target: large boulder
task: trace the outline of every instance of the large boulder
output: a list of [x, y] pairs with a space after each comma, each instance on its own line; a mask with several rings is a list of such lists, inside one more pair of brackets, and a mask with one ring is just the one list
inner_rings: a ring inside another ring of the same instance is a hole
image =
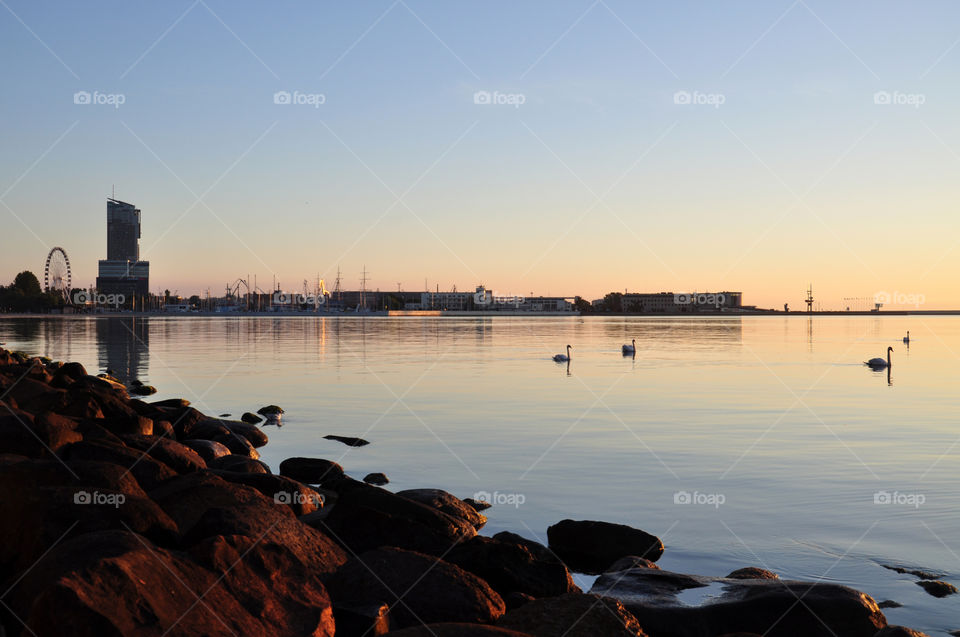
[[547, 532], [549, 546], [572, 570], [587, 573], [600, 574], [619, 558], [626, 556], [639, 556], [655, 562], [661, 557], [664, 549], [662, 541], [657, 537], [638, 529], [624, 525], [598, 521], [578, 521], [566, 519], [548, 528]]
[[268, 465], [261, 461], [241, 455], [230, 454], [228, 455], [219, 457], [210, 463], [210, 468], [225, 471], [265, 474], [270, 474], [272, 473]]
[[762, 579], [737, 579], [678, 574], [673, 572], [642, 568], [601, 575], [594, 584], [590, 592], [619, 599], [637, 618], [646, 631], [655, 637], [711, 637], [728, 633], [755, 633], [773, 637], [871, 637], [888, 623], [875, 601], [867, 595], [847, 587], [834, 584]]
[[128, 435], [122, 437], [123, 442], [129, 447], [147, 454], [155, 460], [161, 462], [180, 474], [204, 470], [208, 465], [197, 452], [181, 443], [164, 437], [152, 436], [140, 436]]
[[335, 484], [335, 491], [339, 497], [325, 519], [310, 522], [356, 554], [382, 546], [393, 546], [440, 556], [449, 551], [452, 546], [476, 535], [474, 526], [461, 518], [454, 517], [434, 508], [397, 495], [383, 489], [346, 478]]
[[146, 452], [121, 445], [83, 440], [73, 444], [66, 448], [65, 457], [72, 461], [83, 461], [111, 463], [117, 465], [130, 472], [137, 480], [143, 488], [149, 490], [177, 475], [176, 471], [164, 463], [157, 460]]
[[505, 610], [504, 601], [485, 581], [453, 565], [426, 554], [392, 548], [381, 548], [363, 553], [349, 561], [328, 580], [328, 588], [335, 604], [343, 602], [370, 604], [386, 603], [390, 605], [390, 626], [400, 628], [435, 622], [489, 623], [501, 616]]
[[64, 446], [82, 440], [82, 434], [77, 431], [77, 421], [48, 411], [37, 416], [15, 408], [6, 407], [0, 410], [0, 447], [4, 452], [20, 454], [31, 457], [48, 456], [54, 454]]
[[429, 488], [420, 488], [400, 491], [395, 494], [432, 507], [454, 517], [462, 519], [472, 525], [477, 530], [481, 529], [487, 522], [487, 518], [478, 512], [468, 504], [444, 490]]
[[208, 465], [212, 463], [218, 458], [232, 454], [230, 450], [224, 445], [218, 442], [208, 440], [192, 439], [187, 439], [182, 441], [183, 445], [198, 454], [204, 461]]
[[503, 597], [516, 592], [523, 593], [536, 598], [557, 596], [570, 592], [580, 592], [565, 565], [551, 556], [535, 555], [522, 544], [481, 536], [477, 536], [457, 545], [445, 556], [445, 560], [481, 577], [486, 581]]
[[301, 482], [309, 484], [330, 484], [344, 478], [344, 472], [343, 467], [337, 463], [329, 460], [313, 458], [293, 457], [280, 462], [279, 470], [280, 474]]
[[215, 470], [211, 472], [227, 481], [252, 487], [274, 502], [288, 506], [294, 514], [298, 516], [310, 514], [322, 508], [324, 503], [323, 498], [317, 491], [292, 479], [282, 476], [270, 474], [230, 471]]
[[558, 597], [535, 600], [508, 612], [496, 622], [497, 626], [540, 637], [645, 637], [641, 623], [617, 600], [588, 594], [569, 593]]

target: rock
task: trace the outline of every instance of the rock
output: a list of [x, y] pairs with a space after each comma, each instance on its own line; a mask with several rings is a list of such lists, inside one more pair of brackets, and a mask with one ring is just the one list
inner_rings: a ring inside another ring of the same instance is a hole
[[920, 586], [929, 594], [938, 598], [942, 598], [957, 593], [957, 587], [947, 582], [936, 580], [922, 580], [915, 583]]
[[228, 428], [231, 432], [244, 438], [255, 448], [259, 448], [265, 446], [269, 440], [267, 435], [259, 428], [251, 424], [240, 421], [220, 420], [218, 422]]
[[232, 483], [246, 485], [254, 488], [262, 494], [276, 503], [288, 506], [296, 516], [308, 515], [322, 508], [324, 504], [324, 499], [320, 493], [292, 479], [278, 475], [258, 473], [217, 470], [211, 470], [214, 474]]
[[224, 456], [230, 455], [230, 450], [221, 443], [207, 440], [183, 440], [181, 444], [197, 453], [208, 465], [218, 458]]
[[383, 546], [392, 546], [439, 556], [448, 551], [452, 545], [476, 536], [475, 528], [461, 518], [456, 518], [431, 507], [349, 478], [345, 478], [333, 484], [333, 488], [338, 495], [338, 499], [325, 519], [310, 523], [328, 534], [355, 554]]
[[496, 626], [530, 634], [536, 637], [595, 637], [601, 635], [605, 637], [643, 637], [645, 633], [637, 619], [617, 600], [590, 594], [569, 593], [558, 597], [535, 600], [507, 613], [496, 622]]
[[241, 421], [245, 423], [252, 424], [258, 424], [262, 419], [261, 417], [254, 414], [250, 412], [245, 412], [241, 417]]
[[407, 628], [387, 633], [388, 637], [531, 637], [530, 633], [523, 633], [494, 626], [462, 623], [434, 623], [421, 626]]
[[323, 438], [330, 440], [338, 441], [352, 447], [361, 447], [370, 444], [368, 441], [360, 438], [350, 437], [346, 437], [335, 435], [327, 435]]
[[385, 474], [381, 473], [369, 473], [363, 478], [363, 482], [377, 486], [383, 486], [389, 483], [389, 480]]
[[220, 418], [230, 418], [232, 414], [228, 413], [224, 413], [217, 416]]
[[571, 592], [580, 592], [565, 565], [555, 558], [544, 560], [535, 556], [523, 545], [487, 537], [477, 536], [458, 544], [445, 555], [445, 560], [481, 577], [503, 597], [514, 592], [524, 593], [535, 598], [556, 596]]
[[323, 459], [296, 457], [282, 461], [279, 468], [280, 474], [301, 482], [311, 484], [321, 484], [334, 482], [344, 477], [344, 471], [342, 466], [335, 462]]
[[890, 625], [882, 629], [873, 636], [875, 637], [929, 637], [927, 634], [901, 626]]
[[41, 380], [22, 375], [8, 381], [0, 377], [0, 394], [8, 401], [13, 400], [20, 409], [34, 414], [46, 411], [60, 412], [62, 407], [65, 403], [67, 394], [65, 390], [56, 388]]
[[928, 571], [920, 569], [914, 569], [896, 566], [880, 564], [883, 568], [894, 571], [901, 574], [906, 574], [913, 575], [923, 580], [936, 580], [944, 576], [946, 574], [941, 572]]
[[280, 547], [259, 545], [245, 537], [216, 538], [194, 552], [202, 565], [183, 555], [152, 545], [149, 541], [123, 530], [87, 534], [58, 544], [14, 589], [12, 608], [31, 634], [83, 636], [158, 635], [165, 632], [178, 635], [300, 635], [333, 636], [334, 630], [331, 603], [321, 582]]
[[422, 488], [399, 491], [396, 495], [433, 507], [447, 514], [464, 520], [478, 530], [485, 525], [487, 518], [479, 513], [473, 508], [451, 494], [439, 489]]
[[156, 407], [169, 408], [182, 408], [190, 406], [190, 401], [182, 398], [174, 398], [151, 402], [150, 404]]
[[169, 466], [155, 459], [146, 452], [120, 445], [84, 440], [69, 446], [65, 452], [65, 457], [71, 461], [86, 461], [112, 463], [127, 471], [135, 477], [137, 481], [144, 489], [149, 490], [158, 486], [165, 481], [177, 475], [176, 471]]
[[63, 364], [56, 372], [55, 377], [64, 377], [68, 378], [72, 381], [75, 381], [88, 375], [88, 374], [83, 365], [77, 362], [69, 362]]
[[68, 444], [80, 441], [83, 437], [77, 430], [77, 421], [49, 412], [42, 413], [36, 418], [31, 414], [19, 409], [7, 407], [0, 410], [0, 446], [5, 452], [24, 455], [30, 457], [50, 456]]
[[129, 447], [148, 454], [154, 459], [165, 464], [179, 474], [203, 470], [207, 468], [207, 464], [199, 454], [188, 446], [171, 439], [155, 436], [142, 436], [128, 435], [122, 437], [122, 442]]
[[131, 391], [132, 394], [143, 396], [153, 395], [153, 394], [157, 393], [157, 389], [155, 387], [148, 385], [140, 385], [132, 387]]
[[259, 458], [259, 454], [252, 444], [245, 438], [228, 431], [228, 433], [212, 438], [213, 441], [221, 443], [229, 449], [233, 454], [246, 456], [255, 460]]
[[663, 545], [660, 539], [641, 530], [624, 525], [598, 521], [577, 521], [566, 519], [548, 528], [547, 533], [550, 548], [573, 570], [588, 573], [601, 573], [620, 557], [634, 555], [657, 561], [663, 553]]
[[660, 570], [660, 567], [648, 559], [636, 556], [626, 556], [617, 560], [606, 569], [605, 572], [614, 572], [636, 568], [647, 568]]
[[[771, 637], [872, 637], [887, 622], [873, 598], [856, 590], [835, 584], [756, 579], [744, 580], [679, 574], [661, 570], [635, 569], [602, 575], [593, 585], [591, 593], [618, 598], [651, 635], [669, 634], [673, 637], [699, 637], [741, 632], [762, 634]], [[685, 593], [682, 601], [678, 594], [691, 589], [700, 596]]]
[[156, 436], [171, 439], [175, 439], [176, 437], [175, 432], [170, 422], [165, 420], [154, 420], [153, 435]]
[[269, 415], [279, 415], [284, 413], [284, 410], [278, 406], [274, 405], [270, 405], [260, 408], [257, 412], [258, 414], [266, 416]]
[[385, 603], [374, 603], [365, 605], [346, 603], [334, 604], [334, 615], [338, 637], [379, 637], [388, 633], [390, 629], [389, 616], [389, 605]]
[[489, 509], [492, 505], [488, 502], [481, 500], [476, 500], [472, 498], [466, 498], [461, 500], [479, 512]]
[[752, 579], [775, 580], [779, 579], [778, 575], [768, 570], [756, 567], [744, 567], [736, 570], [725, 576], [730, 579]]
[[535, 599], [534, 597], [528, 594], [519, 592], [512, 592], [503, 596], [507, 610], [508, 611], [518, 608]]
[[882, 609], [889, 608], [899, 608], [903, 605], [893, 600], [885, 600], [878, 603], [878, 607]]
[[328, 588], [334, 603], [391, 604], [390, 623], [392, 627], [401, 628], [436, 622], [489, 623], [501, 616], [505, 609], [503, 600], [481, 579], [455, 566], [429, 555], [393, 548], [382, 548], [365, 552], [351, 559], [328, 580]]
[[259, 460], [256, 460], [245, 456], [231, 454], [216, 458], [209, 465], [211, 469], [216, 469], [226, 471], [247, 473], [270, 474], [272, 473], [268, 465]]

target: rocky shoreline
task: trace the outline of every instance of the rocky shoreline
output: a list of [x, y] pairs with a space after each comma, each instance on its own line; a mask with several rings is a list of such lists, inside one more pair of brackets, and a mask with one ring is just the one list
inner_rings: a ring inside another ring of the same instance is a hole
[[[256, 451], [269, 441], [251, 413], [239, 421], [207, 416], [180, 399], [145, 403], [108, 375], [92, 376], [80, 364], [53, 362], [0, 350], [0, 494], [5, 509], [0, 521], [0, 635], [139, 635], [494, 636], [571, 637], [586, 636], [717, 637], [724, 635], [875, 637], [922, 634], [888, 624], [876, 601], [864, 593], [834, 584], [787, 581], [759, 568], [740, 569], [723, 578], [671, 573], [656, 567], [664, 548], [661, 540], [639, 529], [604, 522], [564, 520], [548, 528], [548, 547], [507, 531], [488, 537], [477, 534], [486, 522], [479, 503], [465, 501], [437, 488], [394, 492], [350, 478], [336, 462], [317, 458], [288, 458], [273, 473]], [[570, 570], [600, 575], [589, 592], [578, 589]], [[340, 439], [357, 447], [367, 441]]]

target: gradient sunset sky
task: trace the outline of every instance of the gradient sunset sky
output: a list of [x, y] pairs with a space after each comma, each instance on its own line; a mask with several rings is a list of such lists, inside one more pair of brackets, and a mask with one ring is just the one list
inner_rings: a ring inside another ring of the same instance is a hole
[[[106, 199], [111, 192], [143, 209], [142, 257], [151, 261], [151, 289], [220, 295], [228, 281], [254, 273], [265, 290], [275, 274], [289, 291], [320, 274], [331, 288], [339, 264], [346, 288], [357, 288], [364, 264], [373, 289], [471, 288], [481, 282], [500, 293], [600, 296], [610, 290], [653, 291], [742, 290], [746, 304], [800, 309], [808, 282], [825, 310], [850, 305], [841, 299], [887, 293], [893, 307], [960, 308], [960, 180], [960, 5], [954, 2], [778, 1], [731, 2], [508, 1], [230, 2], [223, 0], [148, 2], [42, 2], [3, 0], [0, 15], [3, 141], [0, 145], [0, 283], [26, 267], [41, 275], [47, 249], [58, 244], [69, 252], [76, 286], [89, 286], [106, 251]], [[122, 105], [74, 103], [80, 91]], [[311, 103], [274, 103], [277, 92]]]

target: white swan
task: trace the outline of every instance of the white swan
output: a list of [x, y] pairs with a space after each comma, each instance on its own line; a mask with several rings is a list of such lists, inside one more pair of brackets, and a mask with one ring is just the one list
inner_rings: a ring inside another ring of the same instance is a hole
[[873, 369], [880, 369], [892, 367], [891, 357], [892, 347], [887, 347], [887, 358], [885, 359], [877, 357], [863, 363]]
[[905, 343], [909, 344], [910, 340], [910, 335], [909, 331], [907, 331], [906, 336], [902, 338], [903, 343]]
[[571, 351], [572, 347], [568, 344], [566, 347], [566, 351], [567, 351], [566, 355], [562, 354], [557, 354], [552, 357], [555, 362], [565, 362], [571, 360]]
[[635, 343], [636, 343], [635, 339], [632, 339], [632, 343], [629, 345], [626, 344], [622, 345], [622, 354], [625, 355], [635, 354], [636, 350]]

